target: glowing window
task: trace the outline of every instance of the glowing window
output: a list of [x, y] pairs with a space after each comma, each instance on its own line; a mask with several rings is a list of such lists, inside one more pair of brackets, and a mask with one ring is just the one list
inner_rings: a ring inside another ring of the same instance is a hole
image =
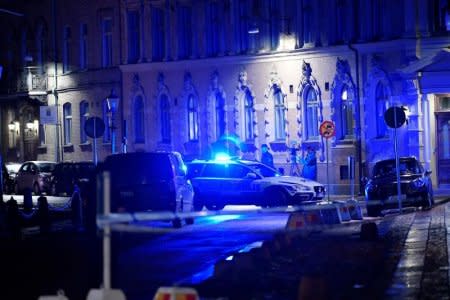
[[63, 109], [64, 135], [64, 145], [70, 145], [71, 143], [72, 120], [72, 114], [71, 105], [70, 103], [66, 103], [63, 105]]
[[312, 140], [319, 139], [318, 125], [318, 111], [319, 103], [316, 91], [313, 88], [309, 87], [305, 93], [304, 100], [305, 114], [304, 112], [305, 121], [304, 119], [305, 125], [305, 140]]
[[198, 139], [198, 104], [194, 96], [193, 95], [189, 95], [188, 100], [188, 132], [189, 136], [188, 137], [190, 141], [197, 141]]
[[352, 98], [349, 91], [347, 86], [345, 84], [341, 92], [341, 97], [340, 122], [341, 138], [351, 138], [353, 135], [353, 107]]

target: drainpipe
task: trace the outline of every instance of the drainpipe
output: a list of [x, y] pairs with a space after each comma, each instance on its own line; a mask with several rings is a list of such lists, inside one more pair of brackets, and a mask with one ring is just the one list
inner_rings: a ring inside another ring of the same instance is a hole
[[356, 76], [356, 100], [357, 114], [357, 125], [356, 132], [358, 137], [357, 141], [358, 163], [359, 185], [360, 194], [363, 193], [361, 181], [362, 175], [362, 157], [361, 140], [362, 136], [361, 127], [360, 104], [360, 87], [359, 64], [359, 53], [357, 49], [350, 43], [348, 43], [348, 48], [353, 52], [355, 56]]
[[56, 120], [55, 133], [56, 137], [55, 148], [55, 162], [59, 162], [63, 160], [62, 155], [60, 148], [60, 125], [59, 110], [57, 84], [58, 86], [57, 71], [57, 66], [58, 62], [57, 61], [58, 57], [57, 52], [58, 51], [57, 44], [57, 19], [56, 21], [57, 11], [56, 12], [57, 7], [56, 4], [57, 0], [53, 0], [52, 6], [53, 22], [53, 35], [54, 57], [54, 82], [53, 93], [55, 101], [56, 113]]

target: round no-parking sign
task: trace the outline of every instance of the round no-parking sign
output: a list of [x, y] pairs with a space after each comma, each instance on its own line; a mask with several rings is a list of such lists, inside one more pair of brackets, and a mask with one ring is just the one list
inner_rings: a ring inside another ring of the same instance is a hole
[[322, 122], [319, 128], [319, 131], [320, 135], [326, 139], [333, 137], [335, 134], [335, 124], [331, 121], [327, 120]]

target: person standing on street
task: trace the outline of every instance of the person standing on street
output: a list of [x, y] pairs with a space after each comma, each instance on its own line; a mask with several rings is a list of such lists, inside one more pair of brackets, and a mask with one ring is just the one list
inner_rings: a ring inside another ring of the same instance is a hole
[[268, 145], [266, 144], [262, 144], [261, 149], [262, 154], [261, 155], [261, 162], [271, 167], [271, 168], [275, 168], [273, 160], [273, 156], [269, 151]]
[[307, 150], [306, 156], [302, 159], [303, 167], [302, 173], [302, 177], [313, 180], [317, 180], [317, 163], [316, 154], [313, 148], [309, 146]]

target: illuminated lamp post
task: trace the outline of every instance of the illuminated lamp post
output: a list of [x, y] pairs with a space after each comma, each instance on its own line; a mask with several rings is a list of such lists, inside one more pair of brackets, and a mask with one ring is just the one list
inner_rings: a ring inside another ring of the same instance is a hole
[[111, 154], [115, 154], [116, 138], [116, 129], [114, 120], [116, 112], [117, 112], [119, 102], [119, 98], [116, 94], [114, 89], [112, 89], [110, 95], [106, 98], [107, 104], [107, 109], [109, 120], [109, 125], [111, 132]]

